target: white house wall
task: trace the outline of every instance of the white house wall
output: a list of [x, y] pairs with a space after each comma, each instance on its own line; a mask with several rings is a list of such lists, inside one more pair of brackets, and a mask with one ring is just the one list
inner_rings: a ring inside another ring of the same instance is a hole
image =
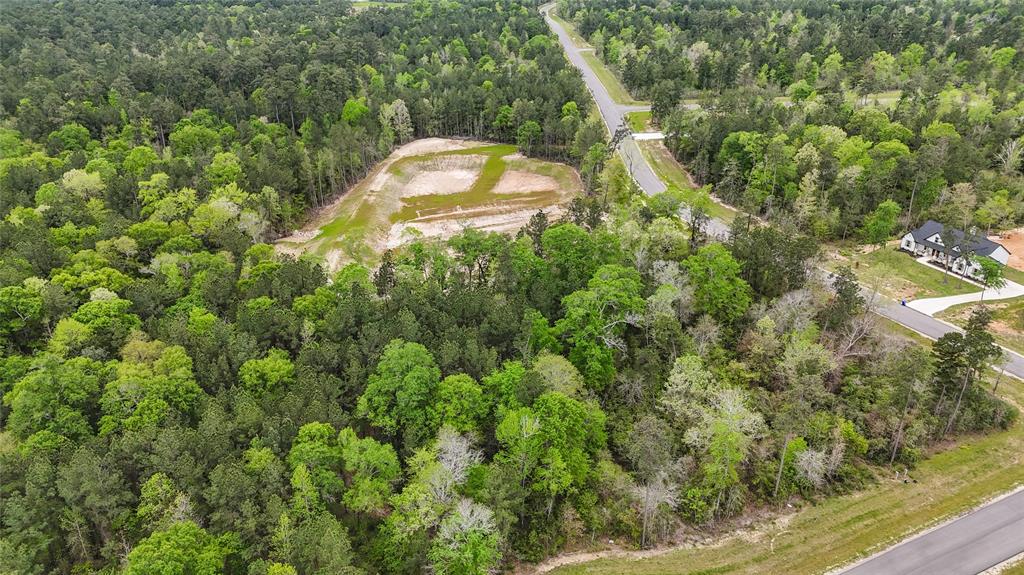
[[991, 258], [1005, 266], [1008, 263], [1009, 253], [1004, 247], [1000, 246], [990, 254]]

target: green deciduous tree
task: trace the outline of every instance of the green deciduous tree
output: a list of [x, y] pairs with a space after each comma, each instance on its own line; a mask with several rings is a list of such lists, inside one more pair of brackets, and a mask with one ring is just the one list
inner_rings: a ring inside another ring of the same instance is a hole
[[901, 209], [897, 203], [891, 200], [884, 200], [875, 210], [865, 217], [861, 232], [862, 240], [866, 243], [873, 244], [881, 247], [891, 236], [896, 226]]
[[430, 423], [429, 408], [440, 379], [440, 371], [429, 351], [420, 344], [394, 339], [384, 350], [373, 374], [369, 377], [366, 389], [358, 400], [358, 413], [385, 433], [394, 436], [400, 432], [406, 449], [412, 450], [424, 443], [436, 430]]
[[175, 575], [187, 573], [198, 575], [215, 575], [224, 571], [228, 557], [237, 550], [237, 538], [229, 533], [216, 538], [191, 521], [173, 524], [165, 530], [158, 531], [142, 541], [129, 553], [125, 570], [126, 575]]
[[615, 265], [605, 265], [598, 269], [588, 283], [587, 289], [574, 292], [563, 299], [565, 314], [556, 324], [557, 331], [565, 337], [570, 345], [569, 359], [579, 369], [588, 385], [597, 390], [603, 389], [615, 376], [612, 349], [623, 350], [625, 346], [621, 339], [628, 325], [637, 322], [636, 317], [643, 311], [644, 301], [640, 294], [641, 284], [639, 274], [633, 269]]
[[239, 379], [249, 390], [257, 394], [279, 390], [291, 386], [295, 380], [295, 368], [287, 352], [279, 349], [271, 349], [265, 358], [249, 360], [242, 365], [239, 371]]
[[740, 276], [740, 265], [722, 244], [712, 244], [702, 248], [695, 254], [686, 259], [683, 264], [689, 276], [690, 285], [694, 286], [694, 301], [699, 312], [708, 314], [724, 324], [731, 324], [745, 313], [751, 302], [751, 288]]
[[12, 389], [4, 395], [3, 402], [11, 409], [6, 424], [7, 428], [23, 439], [35, 433], [46, 431], [74, 440], [81, 440], [93, 434], [97, 416], [96, 402], [103, 387], [111, 375], [111, 367], [95, 360], [79, 357], [65, 361], [53, 356], [41, 356], [36, 362], [31, 371], [13, 385]]
[[392, 492], [394, 483], [399, 479], [401, 471], [397, 455], [390, 445], [380, 443], [371, 438], [358, 438], [350, 427], [341, 430], [337, 440], [346, 480], [346, 488], [343, 499], [346, 506], [354, 511], [377, 514], [383, 511]]

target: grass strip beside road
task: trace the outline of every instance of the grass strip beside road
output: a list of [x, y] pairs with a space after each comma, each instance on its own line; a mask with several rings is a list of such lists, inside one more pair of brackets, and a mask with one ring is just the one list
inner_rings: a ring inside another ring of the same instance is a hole
[[[668, 150], [661, 141], [649, 140], [636, 142], [642, 154], [657, 176], [668, 186], [678, 188], [684, 192], [684, 201], [691, 204], [696, 198], [697, 189], [692, 185], [688, 176], [684, 169]], [[712, 201], [709, 211], [709, 216], [727, 223], [731, 223], [739, 212], [718, 202]]]
[[[1019, 419], [1011, 429], [982, 436], [964, 438], [960, 443], [923, 461], [910, 474], [918, 483], [895, 481], [887, 469], [879, 469], [883, 476], [877, 484], [852, 494], [828, 498], [800, 509], [787, 520], [778, 521], [754, 532], [733, 536], [714, 546], [677, 550], [645, 559], [604, 559], [559, 569], [552, 572], [561, 575], [581, 574], [652, 575], [774, 573], [796, 575], [821, 573], [880, 551], [914, 534], [967, 511], [1021, 484], [1024, 478], [1020, 471], [1024, 449], [1024, 425]], [[1004, 376], [997, 394], [1017, 405], [1024, 405], [1024, 382]]]
[[1024, 575], [1024, 559], [1021, 559], [1008, 567], [1001, 572], [1001, 575]]
[[643, 105], [648, 103], [633, 98], [619, 80], [612, 70], [599, 59], [594, 51], [585, 51], [580, 53], [588, 65], [595, 73], [608, 92], [611, 97], [617, 104], [626, 105]]
[[[992, 313], [992, 322], [990, 329], [997, 343], [1018, 353], [1024, 354], [1024, 296], [1010, 299], [985, 301], [983, 303]], [[963, 328], [969, 319], [972, 310], [978, 303], [973, 302], [950, 307], [937, 314], [936, 317]]]
[[557, 14], [557, 9], [552, 9], [549, 13], [550, 17], [564, 28], [575, 46], [581, 49], [592, 49], [592, 46], [580, 35], [576, 31], [573, 25], [572, 25]]

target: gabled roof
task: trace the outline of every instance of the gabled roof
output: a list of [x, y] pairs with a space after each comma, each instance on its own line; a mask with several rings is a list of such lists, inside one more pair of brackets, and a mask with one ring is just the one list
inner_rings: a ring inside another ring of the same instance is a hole
[[[955, 240], [955, 246], [963, 245], [966, 250], [982, 256], [988, 256], [1001, 247], [1006, 248], [1000, 244], [994, 242], [983, 236], [969, 236], [965, 243], [963, 231], [954, 228], [950, 230]], [[918, 228], [910, 232], [916, 242], [941, 251], [945, 249], [942, 245], [928, 240], [938, 234], [942, 234], [945, 229], [943, 224], [932, 220], [928, 220]], [[956, 246], [953, 251], [959, 251]]]

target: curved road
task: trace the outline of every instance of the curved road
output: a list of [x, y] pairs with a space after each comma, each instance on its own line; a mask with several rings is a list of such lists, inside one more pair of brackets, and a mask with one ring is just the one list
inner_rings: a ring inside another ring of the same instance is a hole
[[[554, 7], [553, 3], [540, 7], [550, 28], [556, 33], [569, 61], [582, 73], [583, 79], [597, 105], [609, 133], [613, 134], [624, 121], [626, 112], [650, 109], [646, 106], [626, 105], [618, 104], [613, 100], [608, 91], [581, 55], [582, 50], [575, 45], [565, 28], [550, 16], [550, 10]], [[666, 186], [644, 159], [632, 137], [628, 137], [619, 145], [619, 152], [625, 164], [642, 190], [649, 195], [664, 191]]]
[[[549, 15], [555, 4], [546, 4], [540, 8], [549, 26], [556, 34], [570, 62], [581, 71], [583, 79], [591, 94], [610, 133], [614, 133], [622, 123], [627, 112], [647, 108], [642, 106], [616, 104], [598, 77], [583, 58], [581, 49], [577, 47], [564, 27]], [[887, 299], [870, 297], [875, 300], [875, 313], [933, 339], [937, 339], [948, 332], [960, 329]], [[629, 137], [620, 144], [619, 152], [637, 184], [646, 194], [651, 195], [664, 191], [666, 186], [645, 160], [633, 138]], [[1024, 357], [1006, 349], [1006, 372], [1024, 380]], [[730, 226], [719, 220], [711, 219], [708, 225], [709, 234], [717, 236], [728, 236]]]
[[[568, 60], [581, 72], [583, 79], [595, 102], [610, 134], [614, 134], [618, 127], [622, 125], [628, 112], [649, 110], [650, 106], [638, 105], [625, 105], [616, 103], [596, 74], [582, 56], [582, 51], [593, 50], [578, 48], [564, 27], [549, 15], [555, 4], [546, 4], [540, 8], [549, 26], [557, 35]], [[653, 195], [666, 190], [666, 185], [657, 175], [643, 156], [634, 138], [631, 134], [619, 144], [618, 151], [634, 180], [645, 194]], [[728, 237], [731, 227], [726, 223], [716, 219], [709, 219], [706, 225], [706, 231], [711, 236], [721, 238]], [[689, 215], [689, 208], [683, 207], [680, 214], [685, 220]]]
[[[975, 575], [1024, 551], [1024, 492], [1018, 492], [928, 533], [909, 540], [845, 571], [843, 575], [932, 574], [955, 575]], [[626, 113], [645, 108], [617, 104], [583, 57], [564, 27], [549, 16], [553, 3], [540, 7], [549, 27], [556, 33], [569, 61], [579, 70], [611, 134], [622, 124]], [[933, 339], [960, 329], [925, 314], [887, 299], [877, 297], [865, 289], [865, 297], [874, 303], [875, 313]], [[663, 191], [667, 188], [644, 158], [632, 137], [627, 137], [620, 145], [619, 152], [637, 184], [648, 196]], [[1005, 349], [1005, 372], [1024, 380], [1024, 356]], [[728, 236], [729, 226], [723, 222], [712, 219], [709, 223], [709, 233]]]

